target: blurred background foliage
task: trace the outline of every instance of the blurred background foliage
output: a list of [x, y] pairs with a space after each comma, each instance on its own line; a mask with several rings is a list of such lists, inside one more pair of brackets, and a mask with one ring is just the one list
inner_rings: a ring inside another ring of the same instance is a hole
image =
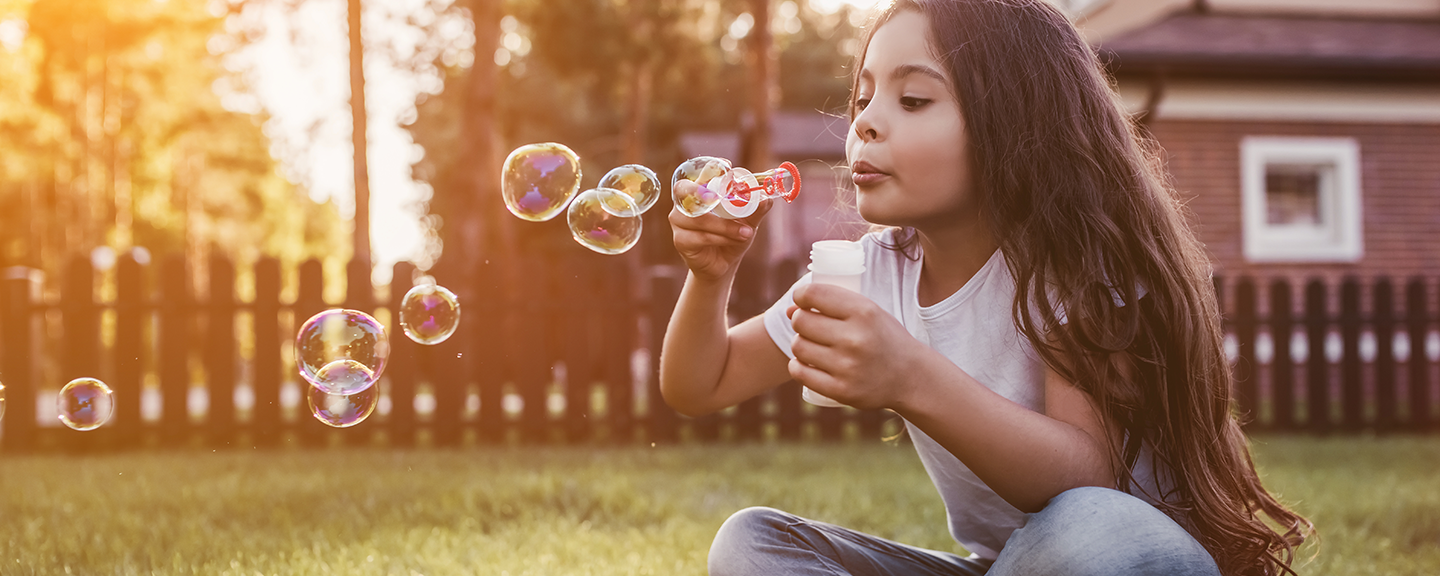
[[229, 73], [206, 45], [225, 33], [225, 14], [208, 11], [204, 3], [143, 0], [0, 0], [0, 24], [5, 40], [0, 47], [0, 245], [0, 264], [37, 267], [53, 276], [67, 257], [90, 254], [101, 246], [124, 253], [139, 247], [138, 258], [182, 251], [193, 257], [215, 251], [244, 262], [267, 254], [291, 263], [345, 249], [348, 231], [331, 206], [313, 202], [279, 174], [259, 116], [225, 110], [212, 87]]
[[[752, 115], [746, 107], [747, 93], [758, 88], [747, 74], [746, 50], [759, 50], [745, 41], [754, 32], [758, 4], [769, 10], [774, 48], [767, 53], [777, 71], [771, 109], [840, 113], [849, 90], [848, 71], [862, 14], [848, 4], [758, 0], [657, 0], [639, 3], [622, 0], [502, 1], [496, 49], [475, 48], [472, 58], [434, 62], [443, 72], [445, 89], [438, 95], [419, 99], [417, 120], [407, 127], [427, 154], [415, 165], [415, 175], [435, 188], [429, 212], [442, 215], [434, 230], [447, 248], [485, 242], [465, 236], [460, 218], [469, 217], [505, 226], [504, 219], [488, 215], [502, 205], [466, 174], [478, 162], [501, 162], [504, 153], [525, 143], [551, 141], [564, 142], [581, 154], [585, 177], [581, 187], [593, 186], [609, 168], [634, 161], [652, 167], [663, 181], [685, 157], [679, 141], [685, 132], [743, 132]], [[463, 140], [477, 137], [461, 128], [476, 102], [469, 91], [475, 74], [493, 77], [497, 158], [477, 158]], [[644, 253], [665, 253], [668, 246], [668, 197], [647, 215]], [[553, 250], [575, 248], [559, 220], [522, 230], [526, 244], [545, 243]], [[470, 19], [487, 0], [469, 0], [447, 8]], [[475, 28], [486, 23], [472, 19]]]
[[[445, 89], [437, 96], [419, 99], [417, 120], [407, 127], [427, 154], [415, 165], [415, 175], [435, 188], [429, 212], [441, 215], [435, 231], [446, 247], [484, 242], [465, 236], [459, 218], [471, 217], [504, 226], [503, 220], [487, 213], [503, 210], [500, 203], [465, 174], [478, 162], [501, 162], [504, 153], [527, 142], [562, 141], [581, 154], [585, 177], [581, 187], [593, 186], [609, 168], [631, 162], [645, 163], [666, 181], [672, 169], [686, 158], [679, 141], [685, 132], [741, 131], [749, 120], [745, 95], [756, 87], [746, 74], [745, 39], [754, 30], [756, 0], [658, 0], [641, 3], [622, 0], [509, 0], [502, 3], [496, 49], [474, 48], [473, 58], [434, 62], [443, 72]], [[859, 15], [846, 3], [822, 11], [805, 1], [768, 2], [774, 47], [770, 54], [778, 66], [776, 109], [841, 112], [848, 90], [848, 72]], [[493, 75], [497, 158], [477, 158], [463, 140], [477, 137], [461, 128], [475, 101], [470, 94], [472, 74]], [[668, 244], [664, 215], [669, 211], [668, 198], [647, 214], [646, 253], [663, 253]], [[525, 229], [524, 242], [553, 244], [553, 250], [574, 248], [559, 220]], [[447, 10], [470, 19], [481, 0], [452, 4]]]
[[[194, 261], [215, 252], [243, 264], [262, 256], [279, 257], [287, 269], [304, 258], [349, 259], [350, 222], [331, 203], [317, 203], [281, 170], [283, 149], [267, 138], [265, 114], [226, 108], [217, 92], [244, 90], [244, 75], [225, 66], [225, 54], [242, 48], [256, 36], [235, 18], [252, 5], [296, 6], [320, 0], [0, 0], [0, 266], [29, 266], [55, 276], [66, 259], [106, 248], [120, 254], [186, 253]], [[587, 187], [611, 167], [630, 162], [646, 163], [665, 179], [683, 158], [679, 136], [692, 131], [743, 131], [753, 114], [747, 110], [747, 49], [769, 58], [777, 70], [770, 100], [774, 109], [842, 111], [858, 18], [844, 2], [731, 0], [421, 0], [404, 23], [425, 36], [428, 47], [397, 61], [438, 76], [441, 86], [420, 92], [415, 113], [401, 121], [425, 152], [414, 166], [414, 178], [432, 188], [423, 222], [438, 248], [477, 244], [462, 235], [465, 220], [503, 227], [497, 169], [507, 151], [528, 142], [562, 141], [583, 154]], [[756, 7], [768, 11], [773, 49], [752, 46]], [[566, 244], [568, 233], [538, 230], [525, 238]], [[668, 241], [668, 234], [650, 234], [651, 242]]]

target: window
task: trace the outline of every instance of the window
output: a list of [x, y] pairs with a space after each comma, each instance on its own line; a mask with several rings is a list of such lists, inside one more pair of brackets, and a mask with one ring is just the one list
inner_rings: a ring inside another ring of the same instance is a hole
[[1052, 0], [1053, 3], [1074, 16], [1083, 16], [1105, 4], [1110, 0]]
[[1349, 138], [1304, 138], [1248, 137], [1241, 142], [1242, 235], [1245, 258], [1253, 262], [1356, 262], [1363, 254], [1358, 143]]

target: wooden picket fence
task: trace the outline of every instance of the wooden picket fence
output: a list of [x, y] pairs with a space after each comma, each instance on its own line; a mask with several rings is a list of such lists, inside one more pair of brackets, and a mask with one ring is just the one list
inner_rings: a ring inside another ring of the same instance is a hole
[[[414, 267], [401, 262], [382, 297], [371, 284], [368, 263], [350, 263], [343, 302], [326, 302], [322, 264], [312, 260], [299, 266], [296, 296], [282, 302], [282, 269], [275, 259], [255, 263], [253, 299], [237, 301], [236, 268], [222, 257], [207, 262], [209, 294], [193, 294], [188, 263], [178, 256], [162, 259], [157, 270], [123, 257], [115, 270], [115, 298], [96, 301], [96, 273], [87, 259], [75, 259], [62, 279], [59, 300], [45, 301], [29, 278], [6, 278], [0, 300], [0, 380], [6, 387], [8, 408], [0, 424], [0, 444], [6, 452], [78, 452], [156, 447], [236, 448], [349, 445], [430, 446], [513, 443], [669, 443], [681, 441], [877, 440], [898, 430], [898, 420], [879, 411], [820, 409], [803, 404], [795, 382], [722, 413], [697, 419], [683, 418], [665, 405], [657, 389], [658, 351], [683, 278], [677, 274], [641, 274], [597, 255], [572, 254], [529, 263], [486, 261], [469, 270], [439, 270], [436, 277], [460, 296], [463, 312], [460, 330], [442, 345], [420, 346], [403, 337], [389, 308], [408, 290]], [[1226, 323], [1232, 336], [1240, 408], [1253, 417], [1251, 428], [1326, 432], [1436, 431], [1436, 322], [1427, 305], [1427, 281], [1418, 278], [1406, 284], [1403, 310], [1389, 278], [1375, 279], [1368, 314], [1362, 314], [1360, 279], [1346, 279], [1340, 286], [1338, 314], [1327, 308], [1328, 286], [1316, 280], [1305, 285], [1299, 310], [1286, 279], [1266, 285], [1270, 314], [1260, 315], [1258, 282], [1242, 277], [1231, 287], [1216, 279], [1222, 294], [1232, 294]], [[310, 418], [291, 358], [295, 329], [312, 314], [336, 305], [374, 313], [391, 327], [392, 354], [381, 383], [384, 398], [377, 413], [353, 429], [333, 430]], [[61, 384], [82, 375], [100, 377], [114, 389], [116, 413], [110, 424], [84, 434], [61, 427], [43, 412]], [[742, 314], [758, 313], [772, 295], [798, 277], [796, 262], [783, 262], [769, 275], [776, 283], [767, 292], [752, 283], [735, 296]], [[1395, 342], [1408, 343], [1408, 353], [1397, 355]], [[191, 406], [197, 394], [206, 399], [202, 408]]]
[[[76, 259], [65, 272], [58, 300], [45, 302], [29, 278], [7, 278], [0, 300], [0, 381], [6, 386], [8, 409], [0, 423], [0, 444], [6, 452], [82, 452], [150, 447], [203, 446], [217, 448], [350, 445], [429, 446], [506, 443], [625, 443], [880, 438], [884, 417], [876, 411], [822, 410], [801, 404], [799, 386], [793, 383], [719, 414], [692, 420], [665, 406], [657, 388], [658, 350], [683, 278], [662, 273], [639, 281], [629, 268], [587, 252], [520, 264], [486, 261], [473, 270], [437, 272], [438, 281], [456, 292], [462, 303], [462, 321], [456, 335], [436, 346], [422, 346], [404, 338], [390, 308], [409, 289], [414, 267], [398, 263], [382, 298], [371, 284], [368, 263], [347, 266], [346, 296], [342, 302], [326, 302], [322, 263], [313, 260], [299, 265], [296, 297], [282, 302], [281, 266], [275, 259], [255, 263], [253, 300], [236, 301], [236, 267], [221, 257], [208, 261], [208, 295], [191, 294], [191, 270], [179, 256], [162, 259], [156, 271], [125, 257], [115, 270], [115, 298], [101, 302], [95, 298], [96, 273], [87, 259]], [[310, 315], [335, 306], [373, 313], [387, 325], [393, 350], [380, 383], [383, 397], [378, 411], [358, 426], [337, 431], [310, 418], [292, 360], [295, 329]], [[85, 434], [64, 428], [44, 411], [64, 381], [83, 376], [101, 377], [114, 391], [115, 415], [107, 425]], [[197, 392], [206, 399], [198, 409], [191, 404]]]
[[[1332, 287], [1319, 280], [1306, 281], [1298, 303], [1291, 282], [1283, 278], [1265, 283], [1242, 277], [1233, 285], [1233, 306], [1226, 321], [1235, 346], [1236, 395], [1243, 410], [1251, 416], [1251, 428], [1324, 432], [1429, 432], [1437, 430], [1437, 368], [1440, 364], [1440, 334], [1436, 334], [1437, 320], [1429, 306], [1425, 278], [1411, 278], [1403, 288], [1404, 308], [1399, 307], [1399, 289], [1391, 279], [1379, 276], [1370, 283], [1368, 312], [1362, 301], [1362, 280], [1350, 276], [1339, 283], [1338, 314], [1329, 305]], [[1263, 289], [1269, 314], [1257, 313]]]

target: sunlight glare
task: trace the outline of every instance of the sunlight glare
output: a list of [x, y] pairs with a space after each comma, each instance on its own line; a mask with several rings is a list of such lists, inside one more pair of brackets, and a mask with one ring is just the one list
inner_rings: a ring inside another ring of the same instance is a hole
[[0, 21], [0, 46], [4, 47], [7, 52], [14, 52], [20, 49], [28, 33], [28, 22], [19, 18]]
[[880, 0], [809, 0], [809, 6], [814, 10], [823, 14], [832, 14], [839, 11], [845, 5], [864, 10], [868, 10], [880, 3]]

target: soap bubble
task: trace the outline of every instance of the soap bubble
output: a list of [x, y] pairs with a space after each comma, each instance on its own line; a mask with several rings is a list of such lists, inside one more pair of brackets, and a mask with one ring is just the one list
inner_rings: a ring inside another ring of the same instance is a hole
[[[318, 313], [305, 322], [299, 331], [295, 347], [296, 363], [302, 377], [311, 384], [333, 394], [353, 394], [372, 386], [383, 371], [390, 349], [384, 327], [375, 318], [361, 311], [345, 309], [332, 309]], [[351, 364], [331, 365], [342, 360], [352, 361], [357, 367]], [[326, 368], [331, 369], [324, 379], [319, 372]]]
[[4, 383], [0, 383], [0, 421], [3, 421], [3, 417], [5, 412], [5, 388], [3, 384]]
[[643, 227], [639, 208], [627, 194], [609, 188], [597, 188], [580, 193], [569, 208], [567, 218], [573, 236], [578, 243], [596, 252], [611, 255], [626, 252], [638, 242]]
[[570, 148], [558, 143], [543, 143], [522, 146], [511, 152], [504, 164], [501, 176], [502, 196], [508, 210], [519, 218], [537, 222], [548, 221], [563, 211], [579, 189], [582, 174], [579, 158]]
[[317, 371], [311, 385], [327, 391], [338, 390], [343, 394], [370, 388], [378, 379], [378, 375], [364, 364], [355, 360], [346, 358], [330, 362]]
[[69, 382], [62, 388], [57, 397], [57, 409], [59, 418], [65, 426], [78, 431], [88, 431], [99, 427], [109, 420], [113, 412], [112, 390], [102, 381], [92, 378], [78, 378]]
[[647, 211], [657, 202], [661, 192], [660, 182], [654, 172], [645, 166], [637, 164], [628, 164], [611, 170], [600, 181], [598, 188], [607, 188], [621, 191], [630, 196], [642, 213]]
[[429, 345], [439, 344], [449, 338], [458, 327], [461, 312], [458, 300], [454, 293], [444, 287], [431, 283], [422, 283], [411, 288], [404, 296], [400, 305], [399, 318], [404, 333], [412, 340], [420, 344]]
[[[308, 386], [307, 403], [313, 416], [323, 424], [337, 428], [346, 428], [359, 424], [372, 414], [377, 406], [380, 395], [378, 386], [371, 386], [351, 394], [333, 394], [317, 386]], [[364, 370], [363, 364], [359, 369]], [[342, 363], [338, 362], [331, 365]]]
[[729, 161], [721, 158], [701, 156], [686, 161], [677, 167], [672, 177], [672, 196], [677, 207], [688, 216], [697, 217], [709, 212], [720, 202], [723, 190], [713, 190], [706, 187], [711, 181], [729, 172], [732, 167]]

